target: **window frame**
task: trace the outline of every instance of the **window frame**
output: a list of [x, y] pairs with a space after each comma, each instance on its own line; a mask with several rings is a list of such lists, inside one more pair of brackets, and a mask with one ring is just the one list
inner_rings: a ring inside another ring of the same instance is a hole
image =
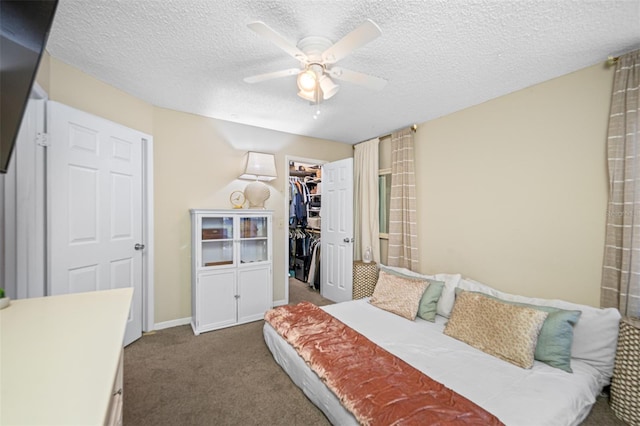
[[[379, 179], [378, 182], [378, 186], [379, 194], [381, 194], [381, 186], [380, 188], [381, 181], [380, 177], [388, 175], [389, 182], [391, 178], [391, 168], [386, 168], [384, 169], [379, 169], [378, 172]], [[386, 213], [386, 217], [388, 220], [390, 211], [389, 212], [390, 206], [390, 190], [387, 195], [387, 199], [389, 200], [386, 204], [387, 211]], [[383, 233], [384, 232], [379, 232], [379, 239], [389, 239], [389, 235], [388, 232]], [[379, 229], [382, 230], [383, 228], [381, 221], [382, 221], [383, 216], [379, 214]], [[380, 206], [382, 206], [382, 200], [379, 200]], [[386, 225], [387, 231], [388, 231], [388, 222]]]

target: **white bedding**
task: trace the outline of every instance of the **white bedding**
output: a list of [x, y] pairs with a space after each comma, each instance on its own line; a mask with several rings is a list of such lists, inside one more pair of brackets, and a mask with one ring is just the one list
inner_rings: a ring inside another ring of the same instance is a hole
[[[418, 318], [413, 322], [370, 305], [367, 298], [321, 307], [326, 311], [382, 347], [410, 364], [432, 378], [471, 400], [496, 416], [507, 425], [577, 425], [587, 416], [604, 380], [598, 370], [579, 360], [572, 359], [573, 374], [557, 369], [536, 361], [532, 369], [523, 369], [477, 350], [442, 333], [446, 319], [437, 315], [435, 324]], [[320, 380], [282, 337], [266, 322], [264, 328], [265, 340], [275, 359], [315, 405], [319, 407], [334, 425], [354, 425], [358, 422], [348, 411], [343, 408], [336, 397]]]

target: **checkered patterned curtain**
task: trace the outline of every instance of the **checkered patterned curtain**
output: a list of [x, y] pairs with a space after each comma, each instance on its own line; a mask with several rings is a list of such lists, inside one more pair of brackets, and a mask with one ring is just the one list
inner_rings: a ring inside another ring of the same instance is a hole
[[616, 67], [611, 104], [607, 144], [609, 177], [610, 182], [605, 247], [601, 291], [601, 307], [617, 307], [622, 315], [640, 317], [640, 93], [640, 50], [619, 57]]
[[389, 232], [388, 265], [402, 267], [414, 270], [418, 270], [418, 256], [416, 198], [414, 157], [414, 137], [412, 129], [407, 129], [393, 133], [391, 137], [392, 163]]

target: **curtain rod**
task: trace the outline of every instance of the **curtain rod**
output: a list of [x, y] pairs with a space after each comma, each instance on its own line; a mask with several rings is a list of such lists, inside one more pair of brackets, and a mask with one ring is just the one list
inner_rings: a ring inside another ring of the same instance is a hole
[[638, 50], [633, 50], [616, 56], [612, 55], [610, 55], [608, 56], [606, 62], [605, 62], [607, 66], [613, 66], [617, 64], [622, 56], [626, 55], [628, 53], [634, 52]]
[[[417, 127], [419, 127], [415, 124], [414, 124], [410, 127], [414, 134], [417, 130]], [[387, 134], [382, 136], [377, 137], [380, 139], [387, 137], [393, 136], [392, 135], [392, 133]]]
[[608, 56], [606, 63], [608, 66], [612, 66], [616, 64], [619, 61], [620, 57], [618, 56]]
[[[410, 127], [414, 134], [417, 130], [418, 126], [415, 124], [414, 124]], [[380, 136], [378, 136], [378, 139], [382, 139], [383, 138], [392, 136], [392, 133], [391, 133]], [[363, 141], [353, 145], [353, 149], [355, 149], [355, 146], [366, 141]]]

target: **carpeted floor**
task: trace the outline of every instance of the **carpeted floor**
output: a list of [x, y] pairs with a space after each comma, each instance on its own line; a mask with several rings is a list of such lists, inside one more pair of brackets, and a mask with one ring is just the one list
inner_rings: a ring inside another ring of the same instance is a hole
[[[310, 425], [329, 425], [328, 419], [302, 393], [274, 361], [262, 338], [262, 320], [194, 336], [190, 326], [180, 326], [145, 335], [125, 349], [124, 362], [124, 424], [128, 426], [145, 425]], [[608, 406], [606, 398], [599, 398], [589, 417], [583, 424], [588, 426], [625, 425], [617, 420]], [[332, 303], [298, 281], [290, 279], [290, 303], [307, 300], [320, 305]]]

